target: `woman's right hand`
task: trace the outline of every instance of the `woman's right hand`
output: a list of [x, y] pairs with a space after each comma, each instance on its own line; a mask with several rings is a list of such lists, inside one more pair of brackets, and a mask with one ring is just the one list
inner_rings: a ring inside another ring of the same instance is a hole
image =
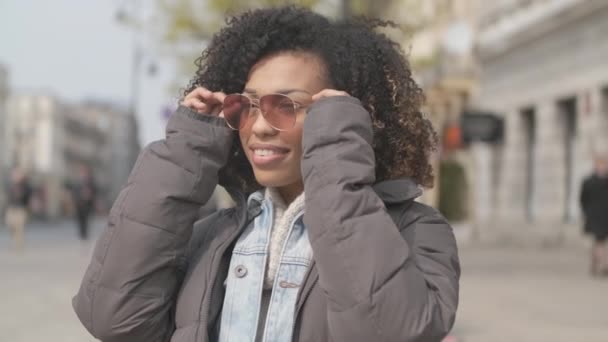
[[181, 104], [199, 113], [223, 117], [222, 108], [224, 99], [227, 95], [222, 92], [213, 92], [203, 87], [199, 86], [186, 95]]

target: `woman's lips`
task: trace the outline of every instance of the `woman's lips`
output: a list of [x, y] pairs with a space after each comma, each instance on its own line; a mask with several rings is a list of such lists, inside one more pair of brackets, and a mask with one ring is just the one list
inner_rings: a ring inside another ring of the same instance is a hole
[[273, 145], [265, 145], [257, 144], [250, 147], [252, 163], [257, 167], [264, 168], [276, 166], [278, 164], [282, 161], [288, 157], [289, 149], [284, 148]]

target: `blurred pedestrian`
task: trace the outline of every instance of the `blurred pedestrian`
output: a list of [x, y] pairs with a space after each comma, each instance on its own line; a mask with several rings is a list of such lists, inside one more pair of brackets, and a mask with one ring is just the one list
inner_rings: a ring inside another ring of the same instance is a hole
[[608, 252], [606, 242], [608, 239], [608, 157], [603, 155], [595, 158], [594, 165], [594, 173], [584, 180], [580, 197], [581, 206], [585, 217], [584, 231], [593, 238], [591, 254], [591, 273], [594, 275], [608, 275]]
[[[421, 111], [423, 95], [398, 44], [376, 30], [391, 24], [380, 20], [352, 20], [336, 23], [316, 13], [295, 6], [255, 10], [228, 20], [196, 62], [199, 68], [178, 109], [168, 121], [166, 139], [150, 144], [141, 154], [127, 184], [118, 197], [73, 305], [84, 326], [98, 339], [106, 341], [362, 341], [442, 341], [453, 325], [457, 307], [460, 270], [456, 242], [448, 221], [434, 209], [414, 200], [434, 181], [429, 158], [434, 150], [435, 132]], [[195, 223], [201, 206], [207, 202], [218, 184], [226, 188], [237, 202], [234, 208], [219, 210]]]
[[78, 229], [78, 234], [81, 240], [85, 240], [88, 239], [89, 224], [89, 218], [94, 211], [97, 192], [97, 189], [92, 172], [89, 166], [85, 165], [81, 165], [79, 169], [79, 174], [78, 181], [74, 184], [72, 184], [71, 188], [75, 218]]
[[28, 218], [29, 205], [32, 191], [30, 183], [25, 173], [20, 168], [15, 168], [12, 172], [8, 186], [8, 206], [6, 211], [5, 222], [14, 239], [15, 245], [18, 249], [22, 249], [24, 245], [24, 233]]

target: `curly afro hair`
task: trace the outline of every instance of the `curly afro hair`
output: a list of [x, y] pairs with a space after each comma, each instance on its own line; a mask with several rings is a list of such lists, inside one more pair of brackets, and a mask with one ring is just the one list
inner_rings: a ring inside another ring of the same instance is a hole
[[[227, 19], [227, 25], [213, 37], [208, 47], [195, 62], [198, 69], [195, 76], [184, 91], [184, 96], [198, 86], [203, 86], [213, 91], [222, 91], [226, 93], [239, 93], [243, 91], [251, 68], [260, 60], [268, 55], [290, 51], [301, 51], [314, 53], [325, 63], [326, 79], [333, 88], [342, 90], [359, 99], [371, 115], [374, 134], [373, 146], [376, 159], [376, 181], [409, 177], [424, 187], [432, 187], [434, 177], [430, 157], [436, 146], [437, 138], [430, 122], [420, 111], [425, 96], [413, 79], [409, 64], [399, 45], [383, 34], [376, 31], [378, 27], [395, 26], [390, 22], [374, 19], [350, 19], [333, 22], [322, 16], [306, 9], [290, 6], [285, 7], [253, 10]], [[228, 164], [219, 172], [220, 184], [229, 187], [237, 187], [248, 193], [260, 188], [240, 143], [234, 143]], [[234, 137], [238, 142], [238, 131]]]

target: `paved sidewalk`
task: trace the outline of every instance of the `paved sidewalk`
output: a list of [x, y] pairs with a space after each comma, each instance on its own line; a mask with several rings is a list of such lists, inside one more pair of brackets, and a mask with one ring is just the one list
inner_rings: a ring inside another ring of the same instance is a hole
[[[463, 276], [461, 282], [461, 304], [454, 332], [460, 342], [608, 342], [608, 279], [593, 279], [588, 276], [587, 252], [584, 248], [548, 249], [497, 248], [466, 246], [461, 249]], [[48, 225], [34, 224], [27, 229], [26, 248], [21, 254], [13, 250], [7, 231], [0, 226], [0, 324], [0, 341], [21, 342], [55, 341], [60, 342], [84, 342], [93, 341], [73, 313], [70, 301], [77, 288], [90, 256], [92, 244], [78, 242], [75, 226], [70, 222]], [[104, 223], [98, 220], [94, 226], [97, 234]]]
[[[95, 341], [81, 325], [71, 308], [71, 298], [77, 290], [82, 275], [89, 261], [92, 242], [81, 243], [77, 238], [76, 229], [72, 222], [63, 222], [50, 225], [31, 223], [26, 231], [26, 247], [22, 252], [15, 251], [6, 229], [0, 225], [0, 341], [15, 342], [82, 342]], [[96, 221], [93, 228], [99, 228], [103, 223]]]
[[590, 277], [588, 271], [588, 252], [584, 248], [552, 249], [469, 247], [461, 249], [461, 259], [463, 267], [463, 274], [461, 282], [461, 302], [454, 333], [464, 342], [583, 342], [608, 342], [608, 278], [599, 279]]

